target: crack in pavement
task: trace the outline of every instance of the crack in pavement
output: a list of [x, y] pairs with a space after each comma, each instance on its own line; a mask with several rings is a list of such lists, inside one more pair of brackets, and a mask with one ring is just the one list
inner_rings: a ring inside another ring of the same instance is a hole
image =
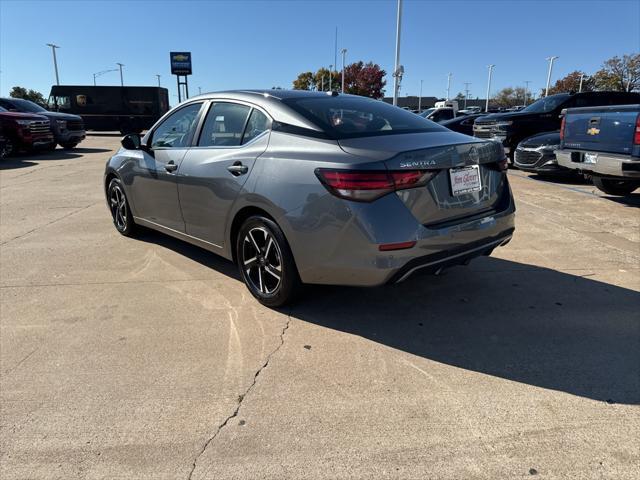
[[256, 385], [258, 378], [264, 369], [268, 366], [271, 359], [281, 348], [284, 344], [284, 336], [289, 327], [291, 320], [291, 311], [289, 311], [287, 315], [287, 321], [280, 334], [280, 343], [267, 357], [263, 364], [254, 375], [252, 382], [243, 394], [239, 396], [239, 400], [237, 405], [232, 414], [227, 417], [217, 428], [215, 432], [207, 439], [199, 453], [196, 456], [194, 460], [190, 471], [186, 480], [191, 480], [199, 459], [205, 452], [209, 446], [222, 430], [232, 419], [237, 417], [243, 402], [254, 387]]
[[42, 225], [40, 225], [24, 233], [0, 243], [0, 245], [5, 245], [13, 241], [24, 237], [42, 228], [44, 228], [57, 222], [83, 211], [102, 202], [100, 200], [89, 205], [87, 205], [76, 210], [51, 221]]

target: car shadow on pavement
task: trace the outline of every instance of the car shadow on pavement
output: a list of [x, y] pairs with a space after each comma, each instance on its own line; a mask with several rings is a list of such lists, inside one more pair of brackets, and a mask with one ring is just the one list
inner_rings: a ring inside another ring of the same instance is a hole
[[601, 198], [626, 206], [635, 207], [640, 207], [640, 193], [634, 193], [624, 196], [612, 196], [603, 194]]
[[21, 153], [0, 160], [0, 170], [16, 169], [30, 167], [38, 165], [38, 162], [54, 160], [63, 160], [80, 158], [85, 154], [113, 152], [113, 150], [101, 148], [75, 148], [71, 150], [64, 150], [59, 148], [53, 151]]
[[493, 258], [481, 258], [467, 267], [455, 267], [441, 276], [418, 276], [401, 284], [373, 289], [359, 289], [339, 287], [316, 287], [290, 310], [293, 318], [365, 338], [377, 343], [437, 362], [517, 382], [610, 403], [640, 404], [640, 293], [601, 282], [544, 268]]
[[[640, 404], [640, 293], [581, 276], [568, 274], [545, 268], [489, 257], [481, 257], [466, 267], [454, 267], [439, 275], [417, 275], [400, 284], [376, 288], [361, 288], [330, 286], [306, 286], [303, 296], [292, 306], [281, 309], [293, 318], [360, 337], [424, 358], [453, 366], [526, 384], [610, 403]], [[240, 282], [238, 271], [234, 264], [208, 251], [154, 231], [146, 230], [139, 236], [140, 240], [168, 248]]]

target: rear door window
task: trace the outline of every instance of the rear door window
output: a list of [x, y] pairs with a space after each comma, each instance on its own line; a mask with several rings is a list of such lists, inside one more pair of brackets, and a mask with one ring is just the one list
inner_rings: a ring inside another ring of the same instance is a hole
[[242, 145], [251, 141], [270, 129], [271, 123], [270, 119], [260, 111], [256, 109], [253, 109], [249, 118], [242, 141]]

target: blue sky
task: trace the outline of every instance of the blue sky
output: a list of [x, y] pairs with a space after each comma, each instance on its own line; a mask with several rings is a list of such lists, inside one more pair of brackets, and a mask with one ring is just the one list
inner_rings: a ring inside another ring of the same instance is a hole
[[[359, 60], [378, 62], [388, 73], [387, 94], [391, 94], [395, 44], [396, 0], [356, 1], [185, 1], [167, 0], [145, 1], [56, 1], [0, 0], [0, 92], [4, 97], [15, 84], [35, 89], [47, 95], [54, 80], [51, 52], [46, 43], [57, 43], [61, 84], [92, 84], [92, 73], [116, 67], [116, 62], [124, 63], [125, 85], [155, 85], [157, 72], [175, 103], [175, 77], [169, 74], [169, 51], [192, 51], [194, 73], [189, 80], [191, 93], [238, 88], [269, 88], [275, 85], [289, 88], [298, 73], [334, 63], [334, 31], [338, 26], [338, 48], [348, 48], [347, 62]], [[447, 72], [453, 72], [451, 95], [464, 90], [464, 82], [470, 82], [470, 97], [485, 96], [488, 63], [496, 64], [492, 86], [494, 92], [503, 87], [521, 85], [528, 79], [536, 92], [546, 84], [546, 56], [559, 55], [553, 71], [556, 79], [578, 68], [590, 73], [595, 72], [607, 57], [640, 51], [640, 0], [619, 1], [550, 1], [436, 1], [404, 0], [401, 59], [406, 71], [400, 95], [417, 94], [423, 78], [423, 95], [445, 96]], [[120, 84], [117, 71], [98, 78], [99, 84]]]

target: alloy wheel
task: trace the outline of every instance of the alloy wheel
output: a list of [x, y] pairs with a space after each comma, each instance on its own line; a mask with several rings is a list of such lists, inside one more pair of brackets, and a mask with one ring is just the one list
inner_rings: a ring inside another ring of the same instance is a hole
[[282, 254], [279, 246], [273, 236], [266, 228], [260, 227], [256, 227], [249, 230], [245, 236], [242, 243], [242, 266], [247, 280], [253, 288], [263, 295], [272, 295], [277, 291], [281, 284], [282, 278]]
[[127, 209], [126, 198], [123, 191], [119, 185], [113, 185], [110, 192], [109, 203], [114, 222], [118, 230], [122, 231], [126, 229], [127, 225]]

